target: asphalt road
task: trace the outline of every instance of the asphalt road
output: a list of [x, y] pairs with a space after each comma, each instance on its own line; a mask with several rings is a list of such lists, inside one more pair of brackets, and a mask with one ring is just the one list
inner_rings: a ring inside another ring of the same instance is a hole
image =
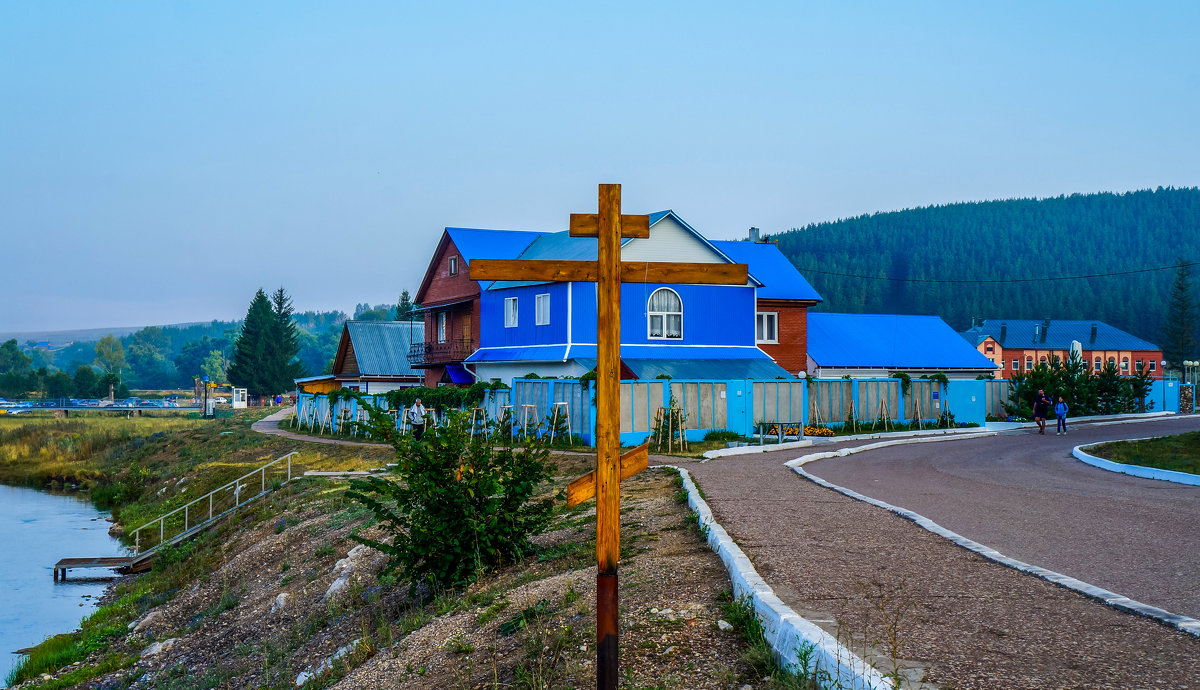
[[953, 531], [1011, 557], [1062, 573], [1177, 614], [1200, 618], [1200, 488], [1138, 478], [1097, 469], [1076, 460], [1070, 453], [1073, 445], [1200, 430], [1200, 415], [1112, 425], [1076, 425], [1065, 437], [1022, 430], [981, 439], [897, 446], [809, 464], [803, 468], [813, 475], [874, 498], [915, 511]]

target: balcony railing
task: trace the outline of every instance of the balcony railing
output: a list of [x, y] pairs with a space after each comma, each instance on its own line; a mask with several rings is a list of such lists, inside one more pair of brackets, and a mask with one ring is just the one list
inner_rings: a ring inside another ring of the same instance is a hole
[[415, 343], [411, 346], [407, 356], [409, 363], [416, 367], [429, 366], [453, 362], [460, 362], [467, 358], [475, 349], [474, 343], [468, 338], [461, 338], [440, 342], [431, 342]]

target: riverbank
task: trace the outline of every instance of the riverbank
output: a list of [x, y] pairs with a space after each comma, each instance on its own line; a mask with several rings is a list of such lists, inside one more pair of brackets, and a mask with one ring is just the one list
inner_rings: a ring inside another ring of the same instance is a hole
[[[382, 555], [355, 545], [349, 534], [373, 529], [369, 512], [343, 498], [345, 483], [314, 477], [288, 483], [186, 544], [166, 550], [147, 575], [123, 578], [77, 632], [56, 636], [33, 651], [20, 678], [26, 688], [102, 687], [109, 688], [294, 687], [299, 679], [314, 687], [545, 687], [594, 685], [594, 510], [587, 504], [570, 510], [560, 506], [552, 531], [537, 538], [537, 554], [485, 577], [468, 589], [412, 599], [406, 587], [378, 574]], [[738, 605], [720, 598], [730, 585], [720, 561], [707, 547], [670, 471], [650, 470], [623, 483], [622, 604], [622, 666], [634, 687], [771, 687], [762, 679], [775, 669], [769, 651], [716, 624], [722, 617], [739, 624]], [[93, 489], [130, 482], [134, 460], [146, 479], [135, 484], [137, 500], [123, 504], [124, 490], [113, 492], [116, 512], [126, 524], [174, 506], [267, 459], [298, 448], [297, 464], [309, 470], [381, 467], [391, 450], [317, 445], [250, 433], [250, 414], [163, 433], [157, 438], [125, 439], [70, 468], [96, 470]], [[589, 468], [588, 457], [559, 456], [552, 493]]]

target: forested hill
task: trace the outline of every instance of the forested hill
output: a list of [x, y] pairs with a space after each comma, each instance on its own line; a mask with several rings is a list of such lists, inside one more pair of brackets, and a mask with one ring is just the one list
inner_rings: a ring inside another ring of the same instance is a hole
[[1027, 283], [954, 284], [865, 279], [830, 274], [924, 280], [1004, 280], [1117, 272], [1175, 264], [1178, 257], [1200, 262], [1200, 188], [1161, 188], [1127, 193], [1078, 194], [1064, 197], [961, 203], [876, 214], [812, 225], [772, 236], [780, 248], [824, 298], [820, 311], [938, 314], [959, 331], [969, 327], [972, 317], [1023, 319], [1097, 319], [1154, 342], [1159, 342], [1174, 270], [1109, 277]]

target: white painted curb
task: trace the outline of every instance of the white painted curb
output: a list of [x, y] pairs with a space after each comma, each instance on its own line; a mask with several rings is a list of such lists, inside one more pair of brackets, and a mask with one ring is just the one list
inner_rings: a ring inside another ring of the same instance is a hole
[[810, 437], [803, 440], [791, 442], [710, 450], [702, 454], [703, 462], [715, 458], [794, 449], [814, 445], [814, 439], [827, 440], [832, 443], [874, 439], [910, 439], [916, 437], [941, 437], [951, 435], [975, 435], [987, 430], [983, 427], [971, 427], [969, 428], [937, 429], [897, 432], [885, 432], [829, 437]]
[[1200, 475], [1114, 462], [1088, 454], [1083, 449], [1114, 442], [1149, 440], [1162, 437], [1145, 437], [1116, 441], [1108, 441], [1075, 446], [1072, 451], [1073, 456], [1085, 463], [1101, 469], [1143, 478], [1152, 479], [1193, 486], [1200, 486]]
[[816, 671], [828, 673], [835, 687], [851, 690], [877, 690], [894, 689], [894, 683], [838, 642], [836, 638], [802, 617], [781, 601], [757, 572], [750, 560], [715, 519], [707, 503], [701, 496], [688, 471], [680, 467], [669, 465], [655, 465], [678, 471], [688, 495], [688, 504], [698, 516], [700, 528], [711, 548], [719, 555], [729, 572], [735, 597], [748, 599], [763, 624], [767, 641], [784, 666], [795, 666], [800, 646], [812, 644]]
[[801, 457], [785, 463], [801, 476], [815, 483], [853, 498], [887, 510], [913, 522], [919, 526], [960, 546], [995, 562], [1077, 592], [1120, 610], [1152, 618], [1189, 634], [1200, 637], [1200, 621], [1160, 609], [1050, 570], [1029, 564], [1006, 556], [991, 548], [966, 538], [943, 527], [918, 513], [889, 504], [819, 478], [804, 471], [801, 466], [810, 462], [831, 457], [842, 456], [880, 447], [884, 444], [873, 444], [869, 446], [843, 450], [850, 452], [819, 453]]

